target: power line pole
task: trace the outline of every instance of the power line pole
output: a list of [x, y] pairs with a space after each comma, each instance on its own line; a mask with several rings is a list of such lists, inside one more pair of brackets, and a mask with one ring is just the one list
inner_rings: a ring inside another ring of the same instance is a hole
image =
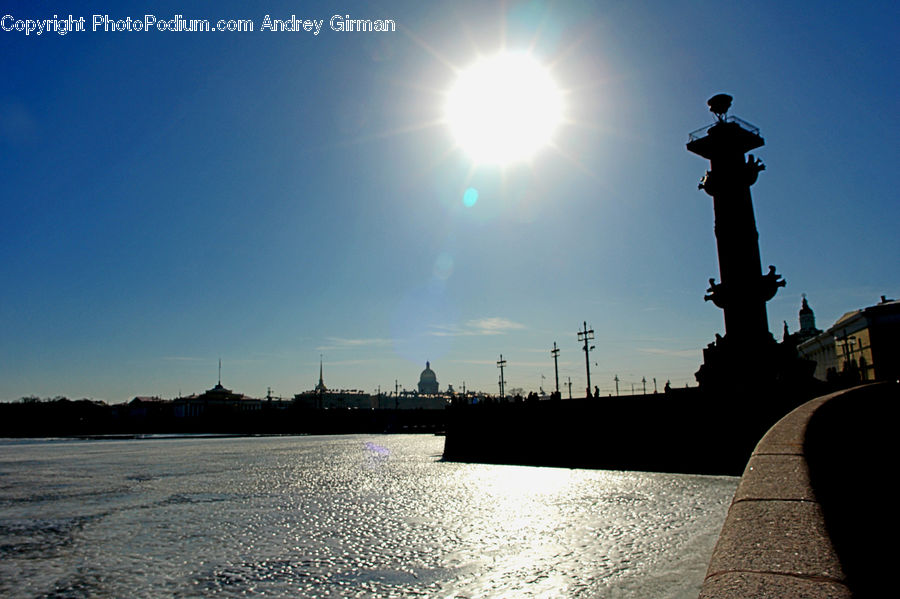
[[553, 350], [551, 350], [551, 354], [554, 360], [555, 378], [556, 393], [559, 394], [559, 388], [558, 365], [558, 356], [560, 351], [557, 347], [556, 341], [554, 343]]
[[619, 382], [620, 380], [617, 374], [616, 374], [614, 378], [616, 390], [616, 395], [618, 398], [619, 394]]
[[569, 398], [571, 401], [572, 397], [572, 386], [571, 377], [568, 377], [568, 390]]
[[500, 354], [500, 359], [497, 363], [498, 367], [500, 370], [499, 386], [500, 398], [502, 399], [505, 397], [504, 392], [504, 387], [505, 383], [504, 376], [504, 368], [507, 362], [507, 361], [503, 359], [502, 354]]
[[591, 394], [590, 368], [589, 367], [589, 351], [596, 348], [593, 346], [589, 346], [589, 341], [594, 339], [594, 333], [593, 329], [588, 329], [585, 320], [583, 326], [583, 330], [578, 332], [578, 340], [584, 342], [584, 346], [583, 349], [585, 353], [587, 381], [587, 394], [589, 398]]
[[643, 394], [646, 395], [646, 377], [642, 377], [643, 390]]

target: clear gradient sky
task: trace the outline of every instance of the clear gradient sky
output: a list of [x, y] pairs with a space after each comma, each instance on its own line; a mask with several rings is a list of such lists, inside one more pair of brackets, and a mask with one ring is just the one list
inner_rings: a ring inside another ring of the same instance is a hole
[[[897, 175], [900, 158], [900, 4], [893, 2], [408, 2], [130, 3], [94, 1], [78, 3], [3, 3], [0, 14], [25, 19], [91, 16], [254, 20], [254, 33], [120, 32], [0, 33], [0, 401], [34, 395], [126, 401], [139, 394], [172, 397], [213, 387], [221, 357], [223, 385], [251, 396], [290, 395], [314, 387], [322, 354], [326, 384], [334, 388], [413, 388], [428, 359], [442, 386], [497, 391], [499, 354], [507, 360], [507, 387], [553, 390], [553, 341], [560, 347], [560, 379], [583, 391], [586, 365], [575, 334], [585, 320], [596, 331], [591, 377], [604, 394], [646, 381], [693, 386], [703, 347], [724, 330], [721, 311], [703, 299], [708, 277], [718, 277], [711, 198], [696, 187], [708, 164], [685, 150], [688, 132], [713, 122], [704, 102], [720, 91], [735, 96], [732, 113], [760, 127], [767, 145], [756, 152], [767, 166], [753, 190], [763, 265], [775, 264], [788, 283], [768, 305], [770, 329], [780, 339], [783, 319], [795, 330], [803, 292], [823, 329], [845, 312], [900, 295], [900, 210]], [[533, 52], [565, 93], [565, 124], [529, 164], [474, 168], [441, 120], [444, 99], [460, 68], [503, 49]], [[339, 33], [327, 29], [332, 14], [396, 21], [395, 33]], [[326, 20], [321, 34], [258, 31], [265, 15]], [[469, 186], [480, 192], [473, 207], [462, 202]]]

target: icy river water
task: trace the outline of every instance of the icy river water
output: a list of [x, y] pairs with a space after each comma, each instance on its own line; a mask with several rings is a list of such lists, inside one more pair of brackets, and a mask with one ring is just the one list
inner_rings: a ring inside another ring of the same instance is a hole
[[444, 438], [426, 435], [147, 439], [110, 441], [0, 440], [0, 597], [452, 597], [696, 598], [738, 478], [451, 463], [440, 461]]

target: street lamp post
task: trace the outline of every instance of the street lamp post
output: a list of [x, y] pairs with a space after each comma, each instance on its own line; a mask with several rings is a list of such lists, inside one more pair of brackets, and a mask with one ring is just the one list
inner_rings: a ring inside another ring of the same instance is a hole
[[589, 351], [596, 348], [593, 346], [589, 345], [589, 341], [594, 339], [594, 333], [593, 329], [588, 329], [585, 321], [583, 322], [583, 330], [578, 332], [578, 340], [584, 343], [583, 349], [585, 353], [587, 382], [587, 395], [590, 396], [591, 390], [591, 386], [589, 360]]
[[558, 360], [559, 350], [557, 346], [556, 342], [554, 342], [553, 350], [551, 350], [551, 354], [554, 360], [555, 378], [555, 385], [556, 393], [559, 394], [559, 388], [558, 365]]
[[505, 383], [503, 370], [507, 362], [503, 358], [501, 353], [500, 359], [497, 363], [498, 367], [500, 370], [499, 386], [500, 398], [502, 399], [505, 397], [504, 392], [504, 387]]

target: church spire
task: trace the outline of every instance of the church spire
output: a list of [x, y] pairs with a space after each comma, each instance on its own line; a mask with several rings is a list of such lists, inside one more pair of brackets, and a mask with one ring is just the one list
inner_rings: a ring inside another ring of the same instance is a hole
[[319, 381], [315, 389], [315, 391], [319, 393], [323, 393], [327, 391], [327, 388], [324, 383], [323, 376], [323, 362], [321, 354], [320, 357], [320, 370]]

